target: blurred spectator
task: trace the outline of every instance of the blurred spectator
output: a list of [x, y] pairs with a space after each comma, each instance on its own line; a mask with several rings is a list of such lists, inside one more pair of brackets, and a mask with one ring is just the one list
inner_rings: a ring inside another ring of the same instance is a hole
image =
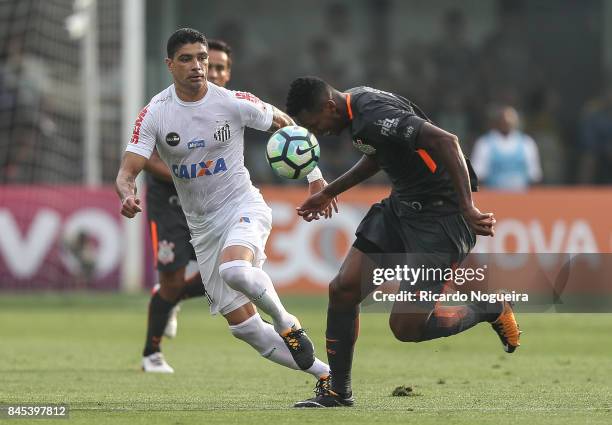
[[460, 9], [451, 9], [444, 14], [441, 24], [442, 28], [442, 35], [431, 47], [432, 58], [437, 70], [436, 77], [436, 85], [441, 92], [452, 91], [462, 95], [474, 89], [476, 81], [472, 78], [465, 78], [473, 74], [473, 69], [476, 57], [475, 51], [469, 43], [467, 37], [467, 26], [465, 16]]
[[579, 143], [581, 154], [579, 165], [578, 178], [578, 183], [612, 184], [612, 81], [608, 80], [602, 96], [590, 101], [585, 105], [580, 125], [580, 136]]
[[466, 143], [470, 138], [468, 111], [465, 105], [466, 103], [461, 95], [450, 91], [442, 95], [438, 100], [439, 102], [436, 113], [436, 124], [442, 128], [455, 134], [459, 139], [462, 144], [462, 149], [467, 149]]
[[217, 38], [223, 40], [232, 46], [233, 54], [237, 59], [232, 65], [233, 70], [232, 81], [232, 86], [244, 91], [256, 92], [262, 99], [269, 101], [267, 94], [259, 89], [258, 79], [252, 77], [255, 75], [259, 77], [268, 70], [262, 69], [258, 69], [257, 65], [261, 58], [268, 50], [259, 37], [255, 36], [249, 26], [250, 21], [239, 18], [230, 18], [220, 22], [216, 27], [216, 31], [206, 34], [212, 38]]
[[458, 136], [465, 150], [470, 148], [469, 142], [475, 136], [472, 126], [473, 122], [470, 118], [474, 105], [481, 104], [475, 97], [480, 92], [479, 81], [475, 77], [476, 51], [467, 38], [468, 31], [466, 16], [460, 8], [451, 8], [442, 15], [441, 24], [441, 36], [429, 47], [433, 64], [435, 68], [433, 87], [436, 103], [431, 110], [437, 122], [441, 127], [449, 130]]
[[493, 33], [489, 35], [483, 44], [480, 54], [480, 79], [479, 83], [486, 93], [489, 101], [518, 104], [522, 98], [531, 80], [530, 65], [536, 61], [531, 61], [529, 37], [526, 27], [524, 0], [506, 0], [498, 2], [498, 24]]
[[302, 58], [302, 69], [304, 74], [313, 75], [320, 75], [319, 71], [321, 67], [332, 77], [329, 81], [335, 81], [338, 86], [344, 89], [359, 85], [364, 84], [363, 43], [359, 38], [360, 34], [356, 34], [353, 27], [353, 18], [350, 7], [345, 3], [330, 3], [327, 8], [324, 17], [324, 25], [325, 31], [323, 35], [318, 35], [309, 41], [306, 56]]
[[518, 129], [519, 120], [517, 111], [509, 106], [496, 106], [491, 109], [491, 130], [476, 141], [471, 158], [474, 169], [485, 186], [495, 189], [520, 191], [528, 188], [530, 184], [541, 181], [542, 175], [538, 149], [533, 139]]
[[566, 181], [567, 175], [565, 168], [566, 160], [566, 151], [558, 118], [559, 94], [550, 88], [543, 86], [533, 91], [528, 95], [525, 107], [525, 131], [533, 137], [537, 142], [542, 164], [543, 184], [560, 184]]
[[[437, 69], [435, 64], [431, 59], [430, 48], [427, 44], [413, 40], [405, 44], [399, 52], [400, 61], [397, 67], [394, 66], [394, 76], [393, 80], [390, 84], [389, 90], [395, 92], [404, 96], [416, 103], [425, 110], [430, 111], [435, 111], [435, 96], [431, 96], [434, 91]], [[387, 88], [385, 84], [381, 84], [380, 87]], [[369, 81], [366, 85], [370, 85]]]
[[300, 73], [303, 75], [310, 75], [315, 74], [321, 78], [339, 87], [343, 87], [350, 78], [346, 74], [346, 67], [333, 53], [333, 47], [329, 37], [322, 36], [311, 39], [305, 51], [305, 55], [302, 59], [302, 63]]
[[368, 83], [358, 82], [357, 85], [367, 85], [385, 90], [392, 90], [392, 86], [389, 85], [389, 80], [392, 79], [394, 68], [394, 62], [392, 59], [392, 47], [395, 35], [392, 30], [393, 14], [393, 5], [391, 0], [366, 0], [367, 26], [360, 33], [364, 32], [368, 35], [364, 43], [364, 59], [360, 61], [363, 68], [364, 75], [363, 77]]
[[69, 272], [75, 279], [75, 285], [72, 289], [86, 289], [92, 281], [94, 277], [96, 262], [98, 257], [99, 251], [95, 238], [90, 234], [85, 231], [79, 231], [75, 234], [67, 234], [63, 235], [61, 256], [65, 266]]
[[45, 96], [51, 85], [47, 64], [40, 58], [27, 52], [25, 44], [26, 39], [21, 35], [15, 35], [7, 41], [6, 58], [0, 69], [2, 87], [0, 91], [4, 100], [8, 102], [7, 109], [1, 112], [8, 118], [6, 122], [2, 122], [3, 130], [7, 136], [2, 139], [0, 150], [3, 154], [0, 165], [1, 169], [0, 182], [29, 182], [39, 177], [44, 170], [45, 158], [36, 158], [42, 155], [37, 145], [42, 143], [41, 137], [47, 133], [53, 133], [57, 127], [45, 110]]

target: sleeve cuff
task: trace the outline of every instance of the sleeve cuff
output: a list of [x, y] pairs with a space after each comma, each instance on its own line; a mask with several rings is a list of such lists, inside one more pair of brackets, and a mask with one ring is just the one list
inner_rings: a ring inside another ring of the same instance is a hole
[[317, 166], [306, 176], [309, 184], [315, 181], [323, 178], [323, 176], [321, 171]]
[[274, 113], [274, 107], [270, 104], [265, 103], [266, 117], [265, 115], [264, 126], [263, 131], [267, 131], [272, 125]]

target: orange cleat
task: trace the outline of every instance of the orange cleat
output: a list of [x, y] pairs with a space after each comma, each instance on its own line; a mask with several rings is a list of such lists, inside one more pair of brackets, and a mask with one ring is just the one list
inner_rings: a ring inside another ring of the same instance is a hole
[[520, 345], [520, 334], [522, 333], [516, 321], [513, 311], [511, 303], [504, 301], [503, 311], [495, 321], [491, 323], [492, 327], [499, 337], [506, 352], [509, 353], [513, 353]]

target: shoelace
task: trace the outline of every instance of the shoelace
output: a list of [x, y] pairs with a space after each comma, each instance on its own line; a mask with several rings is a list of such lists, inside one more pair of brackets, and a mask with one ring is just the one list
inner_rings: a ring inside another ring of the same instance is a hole
[[318, 380], [314, 389], [314, 392], [316, 396], [320, 396], [328, 394], [331, 390], [331, 379], [328, 375], [328, 377], [321, 379]]
[[284, 339], [292, 350], [297, 351], [301, 349], [301, 346], [299, 340], [303, 335], [304, 334], [304, 330], [300, 329], [293, 331], [284, 336]]

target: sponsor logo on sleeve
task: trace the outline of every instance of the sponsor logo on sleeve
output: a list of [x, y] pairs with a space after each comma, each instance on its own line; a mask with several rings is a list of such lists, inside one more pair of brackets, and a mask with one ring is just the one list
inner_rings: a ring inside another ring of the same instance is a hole
[[250, 93], [237, 91], [238, 92], [234, 92], [236, 97], [236, 98], [249, 101], [253, 103], [258, 104], [262, 103], [260, 99], [254, 95]]
[[134, 125], [132, 137], [130, 141], [131, 144], [137, 144], [139, 140], [140, 131], [143, 120], [147, 113], [149, 105], [146, 105], [140, 112], [136, 120]]

